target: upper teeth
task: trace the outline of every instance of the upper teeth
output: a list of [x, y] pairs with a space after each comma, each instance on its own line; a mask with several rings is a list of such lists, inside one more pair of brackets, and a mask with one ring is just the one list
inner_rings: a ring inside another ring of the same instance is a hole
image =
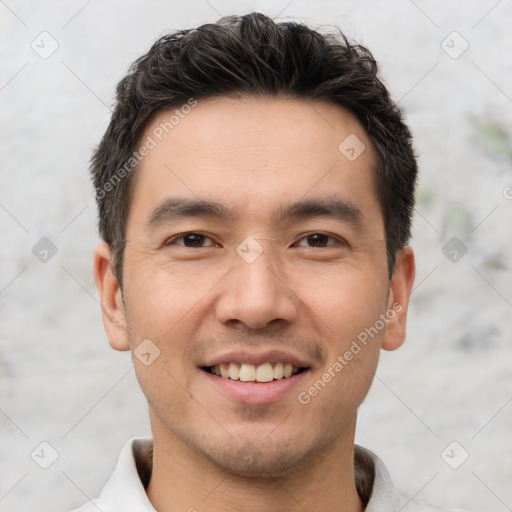
[[294, 366], [290, 363], [271, 363], [269, 362], [256, 366], [252, 364], [244, 363], [241, 364], [234, 362], [218, 364], [211, 368], [212, 372], [219, 376], [233, 380], [239, 380], [245, 382], [269, 382], [276, 379], [288, 378], [298, 372], [299, 368]]

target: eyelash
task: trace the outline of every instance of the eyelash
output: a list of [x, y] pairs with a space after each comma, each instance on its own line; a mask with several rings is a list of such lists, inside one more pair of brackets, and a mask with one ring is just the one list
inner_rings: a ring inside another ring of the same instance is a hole
[[[221, 244], [218, 244], [209, 236], [199, 232], [187, 232], [176, 236], [166, 241], [164, 245], [169, 246], [173, 245], [179, 240], [191, 235], [196, 235], [212, 241], [213, 243], [207, 246], [191, 247], [184, 244], [176, 244], [183, 247], [188, 248], [200, 248], [217, 247]], [[318, 248], [325, 248], [330, 247], [341, 244], [346, 246], [348, 245], [346, 241], [340, 238], [335, 236], [328, 233], [320, 232], [312, 232], [302, 236], [292, 245], [295, 245], [299, 242], [308, 238], [316, 235], [325, 236], [334, 242], [325, 246], [317, 247]], [[316, 248], [311, 246], [307, 246], [311, 248]]]

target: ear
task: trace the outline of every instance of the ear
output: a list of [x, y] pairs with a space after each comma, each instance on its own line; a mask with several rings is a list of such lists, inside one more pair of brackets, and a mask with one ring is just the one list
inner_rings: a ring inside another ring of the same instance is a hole
[[388, 321], [384, 335], [382, 345], [383, 350], [394, 350], [398, 348], [403, 344], [406, 334], [406, 321], [409, 301], [415, 274], [415, 260], [413, 251], [411, 247], [405, 247], [397, 253], [395, 266], [391, 280], [387, 308], [387, 315]]
[[126, 318], [121, 289], [119, 283], [112, 270], [112, 254], [107, 244], [103, 243], [98, 245], [94, 253], [94, 276], [97, 289], [99, 293], [102, 310], [102, 317], [104, 325], [111, 347], [121, 351], [129, 350], [128, 336], [126, 326]]

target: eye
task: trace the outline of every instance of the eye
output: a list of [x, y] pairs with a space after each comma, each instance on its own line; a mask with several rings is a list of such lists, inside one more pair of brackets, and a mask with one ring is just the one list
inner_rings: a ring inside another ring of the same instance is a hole
[[329, 235], [324, 233], [313, 233], [304, 237], [295, 244], [300, 247], [324, 248], [338, 244], [343, 244], [340, 240]]
[[203, 234], [194, 232], [190, 232], [175, 237], [168, 240], [165, 244], [167, 246], [173, 245], [177, 245], [189, 248], [195, 248], [210, 247], [219, 246], [212, 239], [207, 236]]

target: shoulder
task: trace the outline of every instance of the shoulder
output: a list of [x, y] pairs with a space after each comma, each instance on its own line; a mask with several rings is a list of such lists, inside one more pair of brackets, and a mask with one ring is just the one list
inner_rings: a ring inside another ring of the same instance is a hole
[[355, 449], [356, 477], [359, 472], [359, 479], [366, 479], [367, 483], [366, 487], [369, 491], [370, 498], [364, 512], [464, 512], [460, 510], [447, 508], [436, 504], [427, 502], [405, 493], [395, 487], [388, 471], [384, 464], [373, 452], [356, 445]]
[[149, 478], [152, 462], [152, 438], [133, 438], [124, 445], [113, 473], [101, 492], [100, 496], [93, 500], [70, 512], [155, 512], [145, 492], [144, 482]]
[[95, 501], [90, 501], [92, 502], [87, 503], [80, 507], [71, 511], [72, 512], [98, 512], [98, 506], [93, 502]]

